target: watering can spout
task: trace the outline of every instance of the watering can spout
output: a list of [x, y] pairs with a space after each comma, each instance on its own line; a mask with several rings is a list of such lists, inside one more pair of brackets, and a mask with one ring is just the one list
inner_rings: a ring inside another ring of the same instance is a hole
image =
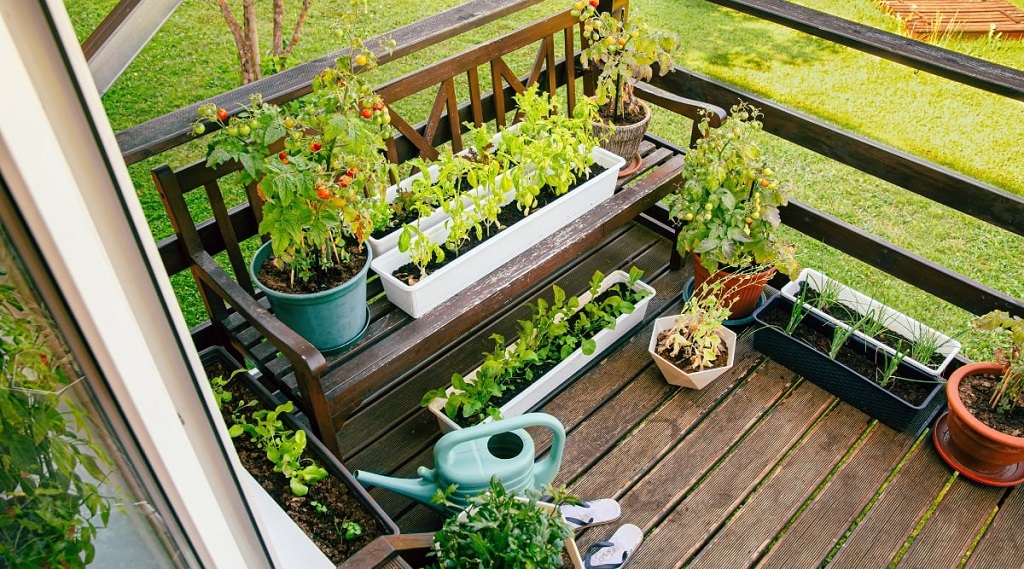
[[434, 471], [421, 467], [417, 472], [421, 477], [413, 479], [408, 479], [392, 477], [359, 470], [354, 473], [354, 477], [364, 486], [378, 486], [427, 504], [431, 504], [431, 498], [438, 487], [434, 475]]

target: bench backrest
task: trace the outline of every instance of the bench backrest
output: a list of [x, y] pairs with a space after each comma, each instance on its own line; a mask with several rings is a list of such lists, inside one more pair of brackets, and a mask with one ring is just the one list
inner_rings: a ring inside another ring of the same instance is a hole
[[[388, 82], [376, 89], [387, 103], [397, 135], [388, 141], [388, 157], [392, 162], [401, 163], [413, 157], [437, 158], [439, 147], [450, 143], [456, 152], [464, 147], [461, 134], [467, 129], [464, 122], [478, 126], [491, 121], [501, 128], [509, 122], [508, 114], [515, 109], [514, 95], [535, 83], [543, 91], [553, 93], [565, 86], [566, 112], [571, 112], [576, 103], [579, 73], [574, 53], [581, 47], [577, 19], [567, 11], [541, 20], [467, 51]], [[167, 272], [174, 274], [190, 268], [190, 260], [199, 250], [215, 255], [224, 251], [229, 266], [239, 284], [249, 292], [254, 293], [241, 243], [258, 235], [262, 203], [253, 184], [240, 191], [237, 184], [225, 183], [240, 166], [228, 163], [217, 169], [209, 169], [202, 160], [176, 170], [164, 164], [152, 170], [152, 175], [176, 235], [161, 242], [160, 247]], [[421, 93], [432, 93], [434, 97], [428, 115], [418, 120], [405, 116], [403, 100]], [[197, 278], [201, 296], [212, 319], [217, 320], [227, 315], [227, 306]], [[530, 50], [532, 65], [520, 75], [513, 71], [508, 56], [522, 50]], [[197, 221], [192, 211], [210, 211], [212, 216]], [[457, 94], [461, 91], [467, 94], [462, 102]], [[482, 77], [488, 77], [490, 85], [483, 85]], [[585, 92], [593, 84], [584, 80]]]

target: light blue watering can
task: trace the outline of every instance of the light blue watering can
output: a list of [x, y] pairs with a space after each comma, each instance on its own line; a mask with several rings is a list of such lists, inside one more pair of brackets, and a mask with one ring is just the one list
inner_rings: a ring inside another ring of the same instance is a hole
[[[380, 486], [437, 508], [444, 508], [431, 503], [431, 498], [438, 488], [445, 489], [452, 484], [458, 485], [456, 491], [449, 499], [462, 509], [467, 503], [467, 498], [488, 490], [492, 476], [497, 476], [510, 493], [521, 493], [528, 489], [539, 489], [554, 480], [561, 464], [565, 439], [564, 427], [555, 417], [542, 413], [530, 413], [507, 419], [486, 423], [447, 433], [439, 439], [434, 448], [435, 470], [420, 466], [417, 470], [418, 479], [407, 479], [385, 476], [363, 471], [355, 471], [355, 478], [365, 486]], [[524, 429], [533, 426], [546, 427], [552, 431], [553, 439], [550, 453], [544, 460], [536, 461], [534, 441]]]

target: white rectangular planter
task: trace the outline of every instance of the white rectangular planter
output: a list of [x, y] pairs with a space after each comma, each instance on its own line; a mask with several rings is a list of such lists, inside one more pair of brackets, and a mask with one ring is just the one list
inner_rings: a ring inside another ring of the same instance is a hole
[[[378, 257], [389, 250], [397, 248], [401, 228], [398, 228], [378, 239], [371, 236], [368, 241], [374, 257]], [[386, 199], [389, 204], [393, 203], [397, 198], [400, 190], [405, 190], [409, 188], [414, 180], [422, 178], [424, 173], [420, 172], [403, 180], [398, 184], [390, 186], [386, 191]], [[448, 216], [442, 209], [438, 208], [430, 216], [419, 218], [419, 228], [424, 231], [444, 221]], [[432, 182], [436, 178], [439, 168], [435, 166], [430, 166], [427, 171], [430, 175]]]
[[[838, 286], [840, 291], [839, 301], [848, 308], [861, 315], [881, 312], [889, 329], [911, 342], [921, 337], [935, 337], [939, 339], [940, 345], [936, 351], [945, 357], [939, 367], [933, 367], [908, 357], [904, 358], [907, 363], [927, 373], [940, 375], [960, 350], [962, 346], [958, 341], [919, 322], [851, 288], [812, 269], [803, 269], [797, 279], [784, 286], [781, 290], [783, 296], [795, 301], [800, 292], [801, 283], [806, 282], [812, 290], [820, 291], [828, 286]], [[857, 335], [872, 345], [877, 345], [890, 353], [895, 353], [894, 349], [856, 330]], [[845, 326], [847, 323], [840, 322], [818, 309], [808, 305], [808, 309], [827, 320]]]
[[[378, 257], [391, 250], [397, 248], [402, 228], [399, 227], [378, 239], [370, 237], [368, 242], [374, 257]], [[442, 223], [450, 217], [442, 208], [437, 207], [429, 216], [418, 218], [418, 227], [421, 231], [425, 231]], [[423, 177], [424, 173], [420, 172], [403, 180], [397, 184], [386, 189], [386, 202], [391, 205], [397, 198], [400, 190], [408, 189], [413, 181]], [[436, 182], [439, 167], [431, 166], [427, 169], [432, 182]], [[501, 142], [502, 132], [498, 132], [492, 138], [492, 144]], [[467, 207], [471, 206], [472, 200], [469, 196], [462, 198]], [[479, 192], [479, 188], [475, 188], [467, 192], [471, 194]], [[507, 128], [515, 131], [520, 122]], [[457, 155], [466, 155], [470, 149], [465, 149]]]
[[[394, 248], [371, 261], [371, 267], [379, 275], [388, 299], [411, 316], [418, 318], [585, 213], [601, 202], [613, 195], [618, 172], [624, 161], [619, 157], [600, 148], [595, 148], [592, 153], [596, 163], [606, 169], [578, 187], [487, 240], [411, 286], [394, 277], [392, 271], [410, 262], [410, 256]], [[441, 224], [425, 232], [437, 243], [444, 243], [448, 233], [447, 224]]]
[[[618, 316], [614, 329], [602, 329], [593, 338], [596, 344], [594, 353], [588, 356], [583, 354], [582, 349], [578, 348], [562, 361], [500, 408], [503, 417], [517, 416], [531, 411], [548, 395], [559, 388], [592, 359], [596, 358], [617, 340], [642, 321], [646, 313], [650, 300], [656, 293], [652, 287], [641, 281], [637, 281], [634, 286], [634, 290], [647, 290], [650, 294], [636, 303], [634, 312]], [[447, 398], [437, 398], [429, 404], [428, 408], [437, 418], [441, 431], [445, 433], [462, 428], [443, 412]], [[628, 282], [629, 276], [625, 271], [617, 270], [606, 276], [599, 290], [599, 294], [615, 284]], [[588, 291], [578, 297], [581, 307], [592, 299]], [[472, 382], [476, 375], [477, 369], [465, 377], [467, 382]], [[454, 388], [449, 386], [445, 393], [452, 393]], [[514, 344], [507, 349], [512, 350]]]

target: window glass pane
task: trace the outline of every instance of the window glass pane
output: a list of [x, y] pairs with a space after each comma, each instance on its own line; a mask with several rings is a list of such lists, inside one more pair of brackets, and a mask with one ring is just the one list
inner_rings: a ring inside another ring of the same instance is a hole
[[0, 431], [0, 563], [0, 567], [102, 567], [161, 568], [185, 565], [183, 554], [174, 551], [165, 515], [161, 515], [144, 489], [138, 471], [146, 471], [119, 442], [99, 400], [96, 378], [86, 377], [41, 302], [9, 241], [6, 228], [0, 226]]

